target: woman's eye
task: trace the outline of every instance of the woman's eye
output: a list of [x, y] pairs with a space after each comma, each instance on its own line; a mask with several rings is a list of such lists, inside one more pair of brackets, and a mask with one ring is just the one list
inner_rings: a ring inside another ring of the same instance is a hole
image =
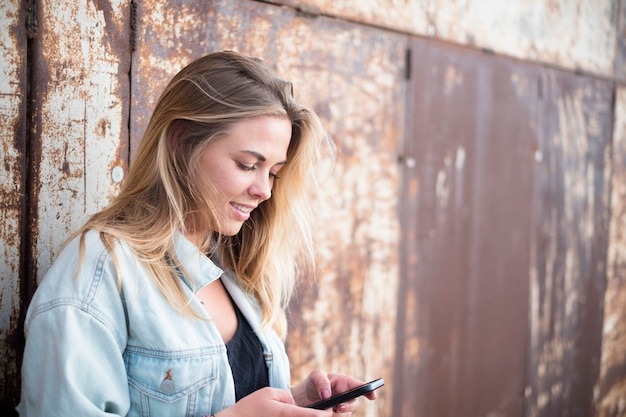
[[[249, 165], [241, 162], [237, 162], [237, 166], [241, 169], [245, 171], [254, 171], [258, 169], [257, 164]], [[269, 172], [269, 177], [275, 180], [280, 178], [277, 173]]]
[[253, 171], [257, 168], [256, 167], [255, 165], [249, 165], [242, 163], [238, 162], [237, 165], [238, 165], [240, 169], [247, 171]]

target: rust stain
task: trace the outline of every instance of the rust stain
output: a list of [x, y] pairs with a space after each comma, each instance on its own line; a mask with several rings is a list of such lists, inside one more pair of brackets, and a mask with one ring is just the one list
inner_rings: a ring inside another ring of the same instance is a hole
[[94, 133], [99, 137], [106, 137], [107, 131], [110, 128], [111, 124], [110, 120], [103, 118], [97, 123], [96, 128]]
[[455, 88], [455, 87], [459, 86], [463, 84], [463, 77], [462, 73], [458, 72], [454, 66], [448, 66], [445, 73], [445, 78], [444, 91], [443, 91], [445, 95], [450, 95]]
[[25, 120], [26, 100], [26, 32], [24, 11], [20, 1], [10, 1], [0, 4], [0, 44], [3, 50], [3, 63], [0, 67], [0, 152], [2, 156], [2, 165], [0, 165], [0, 211], [2, 215], [2, 225], [0, 229], [0, 251], [3, 261], [0, 265], [0, 409], [9, 409], [15, 405], [19, 398], [19, 366], [21, 354], [21, 330], [19, 318], [24, 307], [21, 303], [21, 290], [24, 277], [20, 277], [22, 234], [23, 230], [22, 219], [25, 211], [24, 202], [25, 142], [26, 128]]

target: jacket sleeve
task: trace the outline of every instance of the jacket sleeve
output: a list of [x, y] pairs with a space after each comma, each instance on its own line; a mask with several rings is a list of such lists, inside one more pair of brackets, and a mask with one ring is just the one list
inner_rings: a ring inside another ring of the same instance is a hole
[[88, 305], [83, 305], [75, 300], [66, 300], [58, 299], [46, 305], [38, 306], [27, 323], [26, 343], [22, 368], [22, 399], [18, 410], [21, 415], [30, 417], [83, 416], [125, 416], [129, 408], [128, 384], [123, 356], [123, 346], [110, 322], [104, 319], [105, 316]]

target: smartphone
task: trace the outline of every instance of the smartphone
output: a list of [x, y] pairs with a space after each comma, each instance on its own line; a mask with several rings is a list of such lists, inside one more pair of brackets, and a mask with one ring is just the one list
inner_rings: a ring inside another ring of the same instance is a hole
[[348, 401], [375, 390], [384, 385], [384, 379], [379, 378], [347, 391], [340, 393], [328, 398], [309, 405], [306, 407], [322, 410], [334, 407], [340, 404]]

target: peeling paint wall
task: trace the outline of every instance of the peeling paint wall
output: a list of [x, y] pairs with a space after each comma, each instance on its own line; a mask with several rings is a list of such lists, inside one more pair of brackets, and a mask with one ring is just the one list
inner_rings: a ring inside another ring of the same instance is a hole
[[616, 77], [626, 81], [626, 71], [622, 64], [619, 68], [615, 67], [616, 58], [622, 60], [626, 53], [624, 46], [624, 21], [620, 22], [625, 13], [625, 0], [576, 0], [572, 1], [528, 0], [505, 1], [491, 0], [439, 0], [417, 1], [389, 0], [349, 0], [343, 1], [321, 0], [285, 0], [286, 3], [313, 13], [322, 13], [370, 25], [378, 26], [442, 41], [478, 48], [486, 48], [502, 54], [528, 61], [547, 63], [573, 70], [580, 70], [608, 77]]
[[357, 416], [626, 416], [626, 346], [623, 335], [624, 303], [622, 218], [626, 116], [626, 5], [624, 0], [403, 1], [395, 0], [336, 1], [116, 0], [85, 2], [37, 0], [7, 0], [0, 4], [0, 48], [0, 138], [3, 160], [0, 177], [2, 215], [0, 288], [0, 415], [14, 406], [19, 393], [20, 321], [33, 289], [46, 272], [64, 240], [117, 192], [159, 93], [171, 76], [193, 59], [213, 50], [232, 49], [262, 57], [294, 83], [296, 95], [315, 109], [341, 150], [324, 195], [318, 196], [319, 267], [316, 276], [306, 276], [290, 307], [290, 333], [287, 343], [295, 382], [316, 365], [368, 379], [383, 377], [388, 381], [375, 404], [365, 401]]
[[0, 232], [0, 253], [2, 257], [0, 264], [0, 398], [4, 399], [0, 403], [12, 402], [16, 401], [19, 376], [19, 359], [21, 355], [21, 328], [19, 324], [22, 283], [20, 275], [21, 250], [23, 239], [24, 191], [24, 163], [26, 119], [26, 38], [25, 15], [18, 0], [0, 2], [0, 47], [2, 51], [3, 63], [0, 67], [0, 157], [3, 163], [0, 167], [0, 202], [2, 221]]
[[4, 164], [0, 172], [2, 188], [2, 232], [0, 239], [4, 263], [0, 264], [0, 372], [1, 414], [8, 413], [19, 397], [19, 366], [23, 346], [21, 320], [32, 292], [50, 265], [64, 240], [91, 214], [104, 205], [117, 189], [119, 169], [127, 166], [128, 156], [129, 71], [130, 55], [129, 32], [130, 8], [126, 1], [93, 3], [8, 1], [0, 5], [1, 42], [3, 53], [0, 82], [0, 127]]
[[62, 243], [92, 214], [105, 205], [118, 188], [119, 168], [125, 169], [128, 159], [129, 73], [130, 57], [129, 29], [130, 8], [126, 0], [99, 3], [41, 2], [37, 11], [39, 25], [32, 66], [36, 76], [32, 89], [33, 101], [32, 156], [33, 183], [31, 199], [36, 213], [30, 226], [36, 258], [33, 273], [40, 280], [53, 260]]

